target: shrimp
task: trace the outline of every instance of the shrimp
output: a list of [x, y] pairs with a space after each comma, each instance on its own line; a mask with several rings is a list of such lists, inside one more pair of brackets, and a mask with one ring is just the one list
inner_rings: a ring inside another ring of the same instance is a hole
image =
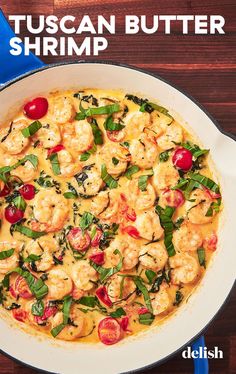
[[107, 249], [105, 249], [105, 264], [104, 266], [108, 268], [117, 266], [120, 260], [120, 259], [119, 255], [114, 253], [117, 248], [120, 252], [123, 258], [122, 270], [130, 270], [134, 268], [138, 263], [139, 259], [138, 257], [139, 255], [139, 248], [136, 243], [133, 239], [126, 236], [121, 236], [123, 237], [117, 238], [115, 239]]
[[169, 261], [171, 269], [171, 279], [173, 283], [178, 285], [178, 284], [182, 283], [187, 284], [193, 282], [196, 278], [198, 274], [199, 270], [199, 266], [197, 260], [192, 256], [186, 253], [178, 253], [174, 256], [169, 258]]
[[0, 260], [0, 274], [5, 274], [17, 267], [19, 260], [19, 252], [22, 246], [19, 242], [13, 241], [11, 242], [7, 241], [4, 241], [0, 242], [0, 253], [6, 251], [11, 250], [9, 249], [14, 249], [14, 251], [12, 255], [11, 256], [4, 259]]
[[87, 120], [81, 120], [79, 121], [75, 121], [69, 124], [66, 124], [63, 128], [63, 141], [66, 147], [73, 150], [76, 154], [80, 154], [92, 148], [94, 140], [92, 129], [90, 125]]
[[87, 166], [82, 169], [82, 172], [75, 175], [75, 179], [76, 179], [78, 183], [77, 192], [82, 195], [94, 196], [97, 195], [100, 190], [104, 185], [104, 183], [101, 177], [101, 174], [96, 167], [92, 166]]
[[145, 112], [143, 113], [139, 111], [135, 112], [133, 112], [128, 114], [125, 118], [124, 122], [125, 128], [121, 131], [125, 131], [125, 136], [127, 139], [131, 139], [138, 138], [140, 137], [144, 130], [144, 128], [149, 126], [150, 118], [150, 117], [149, 113]]
[[73, 105], [73, 101], [72, 98], [64, 96], [58, 96], [51, 99], [49, 108], [50, 108], [49, 112], [52, 119], [52, 121], [56, 122], [58, 124], [63, 124], [69, 122], [74, 118], [75, 114], [75, 109]]
[[117, 199], [116, 198], [116, 194], [113, 193], [113, 191], [101, 191], [98, 195], [93, 198], [91, 204], [91, 212], [98, 217], [99, 217], [100, 220], [104, 221], [115, 222], [115, 221], [117, 217], [119, 207], [119, 203]]
[[35, 241], [30, 241], [26, 246], [24, 252], [24, 256], [27, 257], [33, 254], [41, 257], [35, 263], [37, 271], [46, 271], [52, 268], [53, 264], [54, 266], [53, 254], [60, 250], [60, 249], [56, 240], [52, 238], [48, 237], [43, 237]]
[[[107, 169], [107, 172], [112, 175], [117, 176], [124, 172], [126, 170], [127, 166], [127, 161], [129, 161], [129, 152], [127, 149], [116, 143], [108, 143], [104, 145], [103, 145], [99, 153], [100, 158], [102, 162], [100, 162], [105, 164]], [[114, 164], [113, 162], [114, 158], [118, 160], [118, 162]]]
[[57, 231], [63, 228], [63, 226], [68, 216], [69, 212], [68, 202], [63, 196], [58, 194], [52, 190], [40, 190], [36, 195], [33, 202], [33, 213], [36, 220], [40, 224], [45, 227], [45, 232], [50, 232]]
[[181, 126], [179, 125], [175, 122], [174, 122], [167, 126], [166, 130], [163, 135], [159, 136], [157, 140], [157, 143], [159, 147], [163, 150], [167, 150], [176, 147], [175, 143], [181, 143], [183, 139], [183, 132]]
[[[69, 317], [71, 323], [66, 325], [62, 330], [55, 338], [70, 341], [80, 337], [83, 333], [83, 332], [85, 325], [85, 318], [83, 312], [79, 311], [79, 306], [75, 304], [74, 303], [71, 307]], [[56, 327], [61, 324], [63, 323], [63, 313], [60, 311], [50, 318], [50, 321], [52, 328]]]
[[75, 285], [79, 290], [86, 291], [91, 290], [94, 286], [94, 282], [96, 282], [98, 278], [98, 275], [95, 269], [91, 266], [87, 260], [81, 260], [72, 266], [71, 275]]
[[153, 310], [153, 313], [154, 315], [158, 315], [166, 311], [170, 306], [170, 298], [168, 292], [166, 291], [168, 290], [162, 289], [157, 293], [155, 294], [154, 298], [151, 298], [151, 302]]
[[23, 119], [21, 119], [17, 121], [12, 123], [9, 127], [3, 128], [0, 131], [0, 140], [1, 138], [0, 146], [4, 151], [12, 155], [16, 155], [22, 152], [28, 146], [30, 141], [29, 138], [23, 136], [21, 130], [25, 128], [29, 125], [27, 121]]
[[169, 125], [172, 120], [170, 118], [163, 114], [154, 110], [150, 115], [150, 121], [148, 125], [146, 126], [145, 131], [147, 133], [157, 138], [161, 135], [162, 135], [165, 130], [167, 129], [167, 125]]
[[166, 250], [163, 245], [162, 245], [158, 243], [150, 243], [150, 244], [142, 246], [139, 253], [139, 259], [140, 263], [143, 267], [151, 270], [156, 271], [163, 269], [168, 259], [167, 251]]
[[190, 198], [191, 201], [187, 201], [186, 205], [187, 213], [188, 218], [191, 223], [196, 224], [206, 224], [212, 221], [213, 217], [214, 216], [208, 216], [206, 215], [213, 201], [206, 192], [200, 189], [196, 189], [191, 193]]
[[36, 176], [37, 172], [37, 168], [34, 167], [30, 161], [26, 161], [24, 165], [21, 165], [19, 166], [15, 169], [11, 171], [11, 175], [19, 178], [25, 183], [30, 181], [34, 179]]
[[150, 211], [145, 211], [137, 216], [137, 218], [135, 222], [135, 226], [137, 229], [141, 237], [150, 241], [160, 239], [163, 234], [163, 229], [160, 224], [159, 216], [156, 214], [154, 210], [148, 210]]
[[73, 287], [73, 283], [69, 275], [63, 270], [59, 268], [55, 268], [46, 273], [48, 274], [48, 278], [45, 282], [48, 287], [48, 293], [47, 297], [50, 299], [61, 299], [65, 296], [71, 293]]
[[190, 222], [187, 221], [183, 224], [182, 224], [180, 228], [173, 233], [173, 243], [176, 250], [181, 252], [196, 251], [202, 245], [203, 239], [200, 231], [197, 227], [190, 223]]
[[50, 148], [54, 147], [59, 144], [60, 144], [61, 140], [61, 135], [60, 130], [57, 124], [56, 123], [53, 123], [49, 124], [42, 125], [42, 127], [38, 130], [33, 139], [40, 141], [40, 142], [44, 148]]
[[136, 289], [136, 286], [132, 279], [128, 277], [123, 278], [123, 277], [118, 274], [116, 274], [111, 277], [107, 287], [108, 294], [112, 302], [115, 303], [122, 305], [123, 304], [125, 305], [131, 303], [134, 299], [136, 295], [135, 293]]
[[129, 190], [129, 197], [132, 205], [135, 209], [140, 210], [145, 210], [151, 208], [154, 204], [156, 198], [156, 194], [154, 189], [152, 185], [149, 183], [147, 183], [147, 186], [145, 191], [141, 191], [138, 185], [138, 179], [136, 178], [129, 182], [128, 188]]
[[154, 174], [152, 178], [152, 182], [157, 192], [160, 192], [160, 190], [173, 186], [177, 184], [179, 179], [179, 174], [177, 170], [174, 167], [172, 163], [167, 161], [168, 162], [160, 163], [154, 168]]
[[131, 154], [131, 163], [136, 165], [140, 167], [141, 168], [147, 169], [152, 167], [156, 159], [158, 154], [158, 150], [155, 141], [150, 137], [146, 134], [145, 133], [141, 134], [140, 139], [135, 139], [130, 142], [130, 145], [129, 150]]
[[77, 172], [81, 170], [81, 166], [79, 163], [75, 163], [71, 154], [65, 149], [64, 149], [57, 153], [58, 155], [58, 159], [60, 167], [60, 175], [58, 176], [66, 177], [70, 177], [74, 176]]

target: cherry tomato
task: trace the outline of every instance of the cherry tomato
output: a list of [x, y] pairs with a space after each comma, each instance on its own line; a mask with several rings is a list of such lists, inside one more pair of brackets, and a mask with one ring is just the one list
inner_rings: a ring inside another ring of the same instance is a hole
[[24, 217], [24, 211], [21, 210], [12, 205], [10, 205], [5, 208], [5, 217], [8, 222], [12, 224], [14, 224], [19, 221]]
[[121, 193], [120, 196], [121, 200], [120, 207], [120, 211], [122, 215], [124, 215], [127, 220], [135, 221], [136, 219], [136, 214], [133, 208], [130, 208], [127, 203], [127, 199], [125, 195], [126, 194]]
[[144, 314], [149, 313], [149, 310], [145, 307], [140, 307], [138, 310], [138, 314], [140, 315]]
[[46, 98], [42, 97], [38, 97], [26, 103], [24, 107], [24, 114], [29, 118], [35, 120], [37, 120], [45, 116], [48, 110], [48, 102]]
[[92, 247], [96, 247], [100, 245], [99, 244], [103, 234], [102, 230], [101, 230], [97, 228], [96, 227], [96, 232], [92, 240], [91, 241], [91, 245]]
[[35, 196], [35, 187], [33, 185], [29, 184], [24, 184], [19, 190], [20, 193], [23, 198], [27, 200], [32, 200]]
[[209, 249], [207, 250], [215, 251], [217, 247], [218, 238], [216, 234], [214, 232], [212, 233], [204, 239], [203, 244], [204, 248]]
[[12, 297], [17, 298], [17, 295], [13, 286], [10, 286], [9, 289], [9, 291]]
[[81, 251], [86, 251], [90, 245], [90, 242], [91, 240], [89, 235], [88, 232], [84, 232], [78, 227], [73, 227], [69, 232], [67, 236], [67, 238], [70, 244], [73, 248], [74, 250]]
[[162, 195], [162, 201], [164, 200], [165, 205], [172, 207], [176, 207], [182, 206], [185, 200], [184, 196], [181, 190], [174, 190], [168, 189], [164, 191]]
[[123, 331], [131, 331], [129, 330], [128, 330], [129, 318], [128, 316], [124, 316], [124, 318], [123, 316], [120, 322], [120, 325]]
[[0, 197], [4, 197], [10, 194], [11, 190], [9, 186], [5, 184], [4, 185], [4, 186], [2, 190], [0, 192]]
[[64, 145], [60, 144], [58, 145], [56, 145], [56, 146], [49, 149], [48, 152], [48, 157], [53, 154], [65, 149]]
[[49, 317], [54, 316], [57, 312], [57, 307], [55, 306], [46, 306], [44, 310], [43, 316], [35, 316], [35, 321], [39, 324], [43, 324]]
[[103, 265], [105, 261], [104, 256], [104, 252], [96, 252], [98, 253], [91, 254], [89, 258], [96, 264], [99, 265]]
[[121, 336], [121, 329], [120, 325], [117, 320], [111, 317], [108, 317], [101, 320], [98, 326], [98, 335], [100, 340], [103, 344], [110, 345], [117, 343], [120, 340]]
[[139, 231], [133, 226], [129, 225], [131, 226], [127, 226], [122, 229], [122, 231], [126, 233], [132, 237], [136, 239], [139, 239], [140, 237]]
[[191, 169], [193, 163], [192, 158], [192, 153], [187, 149], [180, 147], [181, 148], [177, 148], [173, 155], [172, 160], [173, 164], [178, 168], [184, 171], [187, 171]]
[[22, 276], [18, 276], [15, 281], [14, 290], [15, 288], [15, 293], [19, 295], [21, 297], [25, 299], [28, 299], [32, 297], [33, 295], [29, 288], [29, 287], [26, 281]]
[[112, 306], [112, 302], [109, 297], [105, 286], [100, 286], [96, 291], [96, 295], [103, 304], [109, 307], [111, 307]]
[[106, 134], [107, 132], [107, 136], [109, 139], [110, 140], [114, 142], [119, 142], [123, 140], [124, 136], [124, 132], [120, 131], [107, 131]]
[[17, 320], [21, 322], [25, 322], [27, 318], [28, 314], [26, 311], [20, 308], [16, 309], [13, 309], [12, 311], [13, 317]]

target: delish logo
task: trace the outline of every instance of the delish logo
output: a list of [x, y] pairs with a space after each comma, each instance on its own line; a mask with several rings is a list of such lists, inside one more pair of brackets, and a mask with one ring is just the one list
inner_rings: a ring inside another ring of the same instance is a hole
[[185, 359], [190, 358], [188, 359], [192, 358], [196, 359], [197, 358], [219, 359], [223, 359], [223, 351], [221, 350], [216, 346], [212, 350], [208, 350], [208, 348], [206, 347], [199, 347], [199, 349], [193, 351], [189, 345], [182, 353], [182, 357]]

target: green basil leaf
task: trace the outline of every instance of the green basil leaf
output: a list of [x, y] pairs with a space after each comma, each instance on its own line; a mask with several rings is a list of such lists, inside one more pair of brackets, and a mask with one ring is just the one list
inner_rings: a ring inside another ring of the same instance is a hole
[[209, 178], [204, 176], [199, 173], [195, 174], [191, 174], [190, 177], [192, 181], [195, 181], [199, 183], [209, 189], [216, 193], [219, 193], [220, 191], [219, 185], [217, 185], [214, 181]]
[[[31, 155], [27, 155], [22, 159], [20, 160], [16, 163], [10, 166], [8, 166], [0, 168], [0, 174], [10, 173], [9, 172], [15, 169], [19, 166], [26, 163], [27, 161], [31, 162], [31, 163], [35, 169], [38, 165], [38, 157], [36, 155], [30, 154]], [[2, 179], [2, 176], [1, 177]]]
[[64, 328], [65, 326], [62, 322], [61, 324], [55, 327], [50, 331], [52, 336], [55, 338]]
[[138, 186], [141, 191], [146, 191], [147, 187], [147, 183], [149, 176], [147, 175], [141, 175], [140, 177], [139, 175], [138, 182]]
[[148, 291], [141, 278], [139, 277], [134, 277], [134, 282], [137, 287], [141, 292], [143, 295], [145, 303], [147, 307], [151, 314], [153, 311], [153, 310], [150, 298]]
[[94, 308], [97, 304], [97, 302], [96, 297], [92, 296], [85, 296], [81, 297], [78, 301], [78, 303], [84, 305], [88, 307]]
[[22, 196], [18, 195], [20, 196], [16, 196], [13, 200], [13, 204], [15, 205], [15, 207], [23, 211], [25, 211], [27, 205], [25, 201]]
[[91, 264], [95, 270], [99, 273], [101, 282], [105, 282], [107, 279], [108, 278], [120, 271], [122, 267], [123, 261], [122, 255], [118, 249], [117, 248], [114, 252], [115, 255], [118, 254], [120, 258], [118, 265], [112, 268], [105, 268], [101, 266], [96, 264], [92, 261], [91, 260]]
[[174, 306], [178, 306], [182, 301], [184, 297], [182, 293], [178, 290], [176, 291], [175, 302], [173, 304]]
[[87, 161], [91, 155], [92, 154], [96, 153], [97, 149], [96, 145], [94, 144], [92, 148], [82, 154], [81, 153], [80, 160], [81, 161]]
[[145, 274], [150, 284], [152, 284], [157, 274], [155, 274], [157, 273], [151, 270], [147, 270], [146, 269]]
[[144, 314], [140, 314], [139, 317], [139, 323], [145, 325], [151, 325], [153, 322], [155, 318], [155, 316], [151, 313], [146, 313]]
[[57, 153], [53, 153], [49, 156], [49, 160], [50, 160], [53, 172], [56, 175], [60, 175], [61, 173], [60, 166], [59, 162], [58, 155]]
[[4, 251], [0, 252], [0, 260], [3, 260], [12, 256], [15, 250], [16, 249], [12, 248], [11, 249]]
[[199, 149], [201, 148], [197, 145], [190, 142], [185, 142], [187, 143], [181, 143], [181, 146], [184, 148], [189, 150], [192, 154], [195, 159], [208, 153], [209, 153], [209, 149]]
[[122, 130], [125, 126], [119, 123], [117, 123], [113, 122], [113, 120], [112, 116], [111, 116], [107, 117], [107, 118], [104, 123], [104, 127], [106, 131], [118, 131]]
[[103, 134], [99, 127], [97, 122], [96, 119], [93, 118], [90, 123], [90, 127], [91, 126], [94, 138], [94, 143], [97, 145], [102, 145], [103, 143]]
[[27, 237], [32, 239], [36, 239], [47, 234], [46, 232], [39, 232], [31, 230], [30, 228], [19, 224], [14, 224], [13, 227], [13, 231], [19, 232]]
[[33, 304], [31, 308], [31, 313], [35, 316], [41, 316], [39, 317], [43, 316], [44, 312], [44, 304], [42, 300], [37, 300], [36, 303]]
[[66, 192], [62, 195], [67, 199], [76, 199], [78, 196], [79, 195], [72, 192]]
[[174, 224], [171, 219], [175, 210], [175, 208], [167, 206], [165, 209], [157, 205], [155, 209], [156, 212], [159, 216], [161, 225], [164, 230], [164, 243], [169, 257], [174, 256], [176, 252], [172, 241], [174, 228]]
[[206, 268], [206, 262], [205, 253], [205, 249], [202, 247], [201, 247], [197, 249], [198, 258], [200, 266], [204, 266], [202, 267]]
[[38, 261], [41, 259], [41, 255], [30, 254], [27, 258], [23, 259], [23, 262], [28, 263]]
[[75, 117], [76, 120], [83, 120], [88, 117], [95, 115], [114, 114], [112, 113], [119, 112], [120, 110], [120, 105], [116, 103], [115, 104], [104, 106], [93, 108], [93, 107], [86, 109], [83, 108], [81, 104], [80, 103], [80, 108], [81, 112], [77, 113]]
[[101, 177], [105, 184], [111, 189], [117, 188], [118, 187], [118, 183], [112, 176], [107, 173], [107, 169], [105, 165], [106, 164], [102, 164], [101, 169]]
[[134, 165], [132, 166], [130, 166], [126, 171], [124, 174], [124, 176], [130, 180], [132, 179], [132, 175], [138, 172], [141, 169], [138, 166]]
[[125, 316], [126, 314], [125, 310], [124, 309], [120, 307], [121, 308], [119, 308], [115, 311], [110, 313], [110, 316], [114, 318], [120, 318], [121, 316]]
[[93, 222], [94, 218], [94, 215], [92, 213], [88, 212], [84, 212], [80, 220], [80, 221], [79, 225], [82, 230], [84, 230], [88, 228]]
[[170, 155], [169, 154], [171, 150], [166, 150], [168, 151], [164, 151], [159, 154], [159, 158], [160, 162], [166, 162], [169, 158]]
[[22, 135], [27, 138], [35, 134], [42, 126], [41, 122], [37, 120], [36, 120], [27, 127], [21, 130]]
[[65, 326], [68, 322], [72, 300], [73, 300], [71, 296], [66, 296], [68, 297], [65, 297], [63, 304], [62, 313], [63, 311], [63, 324], [65, 324]]
[[187, 187], [186, 186], [189, 182], [189, 180], [188, 179], [180, 178], [179, 182], [178, 183], [178, 184], [171, 188], [172, 190], [181, 189], [182, 191], [183, 187]]

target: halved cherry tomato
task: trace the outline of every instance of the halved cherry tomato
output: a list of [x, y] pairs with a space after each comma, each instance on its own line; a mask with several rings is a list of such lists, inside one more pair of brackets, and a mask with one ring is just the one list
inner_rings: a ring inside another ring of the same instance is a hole
[[121, 338], [121, 327], [117, 320], [111, 317], [108, 317], [103, 319], [99, 322], [98, 329], [98, 335], [100, 340], [103, 344], [110, 345], [117, 343]]
[[134, 222], [136, 219], [136, 214], [133, 208], [128, 208], [127, 212], [126, 213], [126, 218], [129, 220]]
[[123, 214], [127, 220], [135, 221], [136, 219], [136, 214], [133, 208], [129, 207], [127, 203], [127, 199], [125, 195], [126, 194], [121, 193], [120, 195], [121, 201], [120, 206], [120, 210], [121, 214]]
[[19, 191], [22, 197], [27, 200], [32, 200], [35, 196], [35, 187], [31, 184], [25, 184], [21, 187], [20, 187]]
[[95, 291], [96, 295], [101, 302], [105, 305], [109, 307], [113, 306], [112, 305], [112, 302], [108, 295], [107, 291], [105, 286], [101, 286]]
[[91, 241], [91, 245], [92, 247], [96, 247], [100, 245], [99, 244], [103, 234], [102, 230], [101, 230], [98, 228], [96, 228], [96, 232], [92, 240]]
[[54, 316], [57, 312], [57, 307], [55, 306], [46, 306], [44, 310], [43, 316], [35, 316], [35, 321], [39, 324], [43, 324], [49, 317]]
[[60, 144], [58, 145], [56, 145], [56, 146], [49, 149], [48, 150], [48, 157], [55, 153], [59, 153], [58, 152], [65, 149], [64, 145]]
[[42, 97], [37, 97], [30, 101], [25, 104], [24, 109], [24, 113], [28, 118], [32, 119], [37, 120], [45, 116], [48, 110], [48, 102], [46, 98]]
[[164, 200], [165, 205], [167, 205], [171, 207], [176, 207], [182, 206], [185, 200], [184, 196], [181, 190], [174, 190], [168, 189], [164, 191], [162, 195], [162, 200]]
[[187, 171], [191, 169], [193, 163], [192, 158], [192, 153], [187, 149], [180, 147], [181, 148], [177, 148], [173, 155], [172, 160], [173, 164], [178, 168], [184, 171]]
[[123, 316], [120, 322], [120, 325], [123, 331], [131, 331], [129, 330], [128, 330], [129, 318], [128, 316], [124, 316], [124, 318]]
[[129, 225], [131, 226], [127, 226], [123, 228], [122, 227], [122, 231], [126, 233], [132, 237], [136, 239], [139, 239], [140, 237], [139, 231], [133, 226]]
[[86, 251], [90, 245], [90, 240], [91, 242], [90, 236], [87, 231], [83, 232], [80, 227], [73, 227], [69, 232], [67, 236], [67, 238], [70, 244], [73, 248], [74, 250], [81, 251]]
[[13, 286], [10, 286], [9, 289], [9, 291], [12, 297], [17, 298], [17, 295]]
[[5, 208], [5, 217], [8, 222], [12, 224], [14, 224], [21, 220], [24, 216], [24, 211], [21, 210], [12, 205], [10, 205]]
[[104, 256], [104, 252], [96, 252], [98, 253], [94, 253], [90, 255], [89, 259], [93, 261], [95, 264], [99, 265], [103, 265], [105, 261]]
[[12, 311], [13, 317], [17, 320], [21, 322], [25, 322], [27, 318], [28, 314], [26, 311], [20, 308], [16, 309], [13, 309]]
[[149, 313], [149, 310], [145, 307], [140, 307], [138, 310], [138, 314], [140, 315], [144, 314]]
[[10, 194], [11, 190], [9, 186], [5, 184], [4, 185], [4, 186], [2, 190], [0, 192], [0, 197], [4, 197]]
[[15, 282], [14, 287], [16, 295], [17, 294], [21, 297], [25, 299], [28, 299], [32, 297], [33, 295], [29, 288], [29, 287], [26, 281], [23, 277], [19, 275], [16, 279]]
[[214, 251], [216, 250], [217, 246], [218, 238], [217, 236], [214, 232], [212, 233], [204, 239], [203, 243], [203, 247], [209, 250]]
[[109, 139], [110, 140], [114, 142], [119, 142], [123, 140], [124, 136], [124, 132], [118, 131], [107, 131], [106, 134], [107, 132], [107, 136]]

